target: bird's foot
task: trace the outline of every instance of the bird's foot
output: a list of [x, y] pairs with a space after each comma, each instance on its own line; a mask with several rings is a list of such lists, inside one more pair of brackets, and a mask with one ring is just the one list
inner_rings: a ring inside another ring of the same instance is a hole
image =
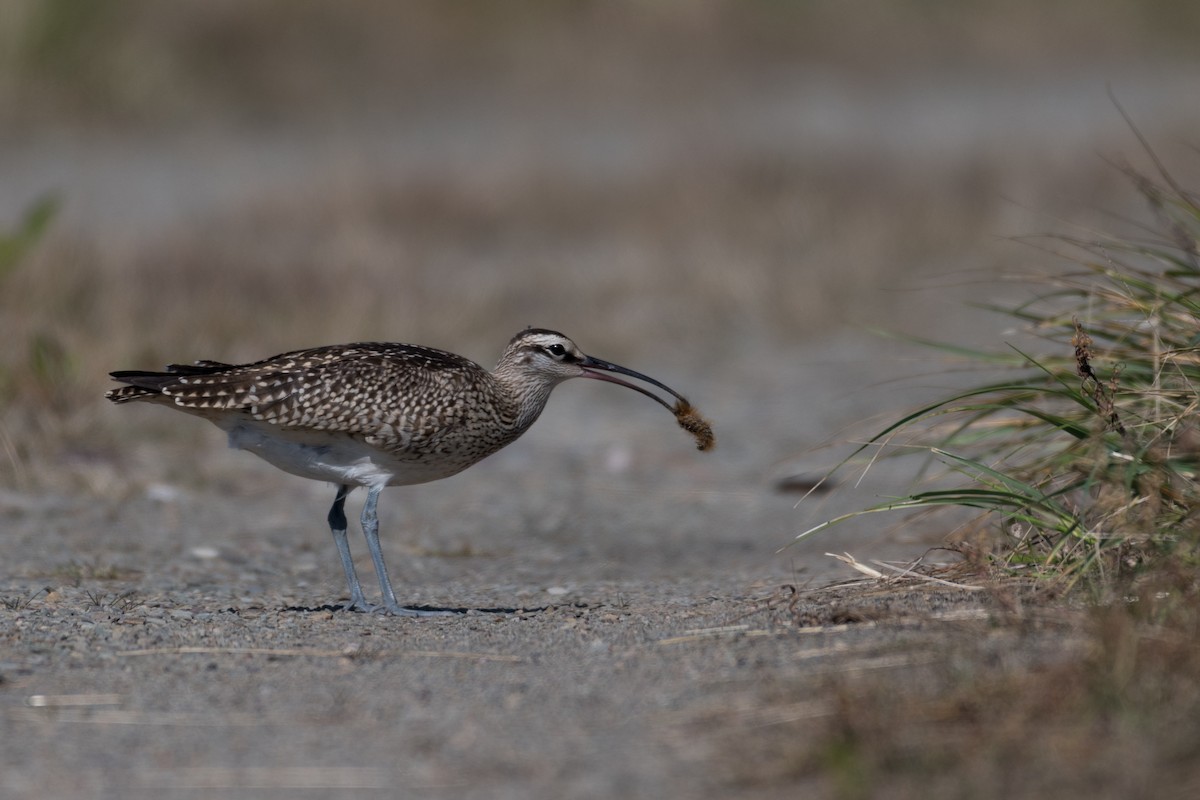
[[353, 598], [341, 604], [341, 610], [348, 611], [366, 613], [374, 613], [384, 607], [366, 602], [365, 598], [360, 598], [355, 599]]

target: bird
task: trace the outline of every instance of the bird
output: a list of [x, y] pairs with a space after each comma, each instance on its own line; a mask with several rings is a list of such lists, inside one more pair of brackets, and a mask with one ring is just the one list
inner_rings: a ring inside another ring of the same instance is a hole
[[[516, 440], [537, 420], [555, 386], [571, 378], [587, 378], [618, 384], [646, 395], [673, 411], [679, 424], [693, 434], [701, 451], [712, 448], [714, 440], [711, 427], [677, 391], [648, 376], [584, 353], [570, 338], [554, 330], [530, 327], [512, 337], [492, 371], [464, 357], [435, 348], [403, 343], [365, 342], [295, 350], [243, 365], [206, 360], [166, 366], [165, 371], [114, 371], [109, 376], [123, 386], [109, 390], [105, 397], [114, 403], [145, 402], [163, 405], [209, 420], [227, 434], [230, 447], [245, 450], [290, 474], [335, 484], [336, 494], [327, 519], [347, 582], [350, 597], [342, 606], [345, 610], [415, 617], [461, 612], [403, 606], [396, 599], [380, 546], [377, 502], [384, 487], [423, 484], [455, 475]], [[359, 519], [381, 591], [381, 603], [368, 603], [356, 573], [349, 547], [344, 505], [348, 495], [361, 486], [368, 493]], [[639, 380], [673, 395], [674, 404], [618, 375]]]

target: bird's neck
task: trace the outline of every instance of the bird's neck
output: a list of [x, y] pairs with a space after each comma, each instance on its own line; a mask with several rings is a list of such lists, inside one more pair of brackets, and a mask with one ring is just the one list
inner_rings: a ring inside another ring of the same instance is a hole
[[510, 412], [504, 416], [510, 418], [515, 434], [519, 435], [529, 428], [542, 412], [556, 383], [540, 381], [530, 381], [527, 375], [515, 374], [498, 367], [492, 374], [499, 397], [500, 404]]

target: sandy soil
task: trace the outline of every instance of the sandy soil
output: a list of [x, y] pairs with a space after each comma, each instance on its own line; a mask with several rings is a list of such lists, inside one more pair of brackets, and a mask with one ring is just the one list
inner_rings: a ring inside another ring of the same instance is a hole
[[[835, 713], [836, 702], [820, 689], [831, 675], [854, 669], [918, 675], [951, 637], [977, 641], [980, 649], [1000, 653], [1009, 645], [987, 632], [997, 611], [992, 595], [953, 589], [871, 592], [861, 587], [794, 596], [781, 586], [796, 580], [716, 536], [639, 546], [634, 537], [602, 545], [561, 533], [518, 532], [490, 539], [475, 554], [414, 554], [390, 544], [393, 568], [409, 602], [466, 610], [461, 616], [412, 620], [342, 612], [324, 604], [342, 596], [333, 551], [314, 518], [302, 537], [259, 517], [260, 531], [204, 545], [121, 536], [139, 523], [170, 516], [219, 531], [220, 508], [210, 496], [187, 501], [140, 500], [101, 509], [62, 505], [52, 512], [7, 510], [34, 556], [4, 585], [0, 650], [1, 786], [5, 797], [279, 796], [303, 788], [305, 797], [380, 796], [512, 798], [791, 796], [806, 785], [818, 797], [832, 790], [818, 772], [793, 774], [771, 749], [792, 740], [798, 758], [820, 744], [791, 737]], [[46, 551], [67, 551], [95, 533], [88, 560], [58, 561], [57, 571], [39, 572]]]

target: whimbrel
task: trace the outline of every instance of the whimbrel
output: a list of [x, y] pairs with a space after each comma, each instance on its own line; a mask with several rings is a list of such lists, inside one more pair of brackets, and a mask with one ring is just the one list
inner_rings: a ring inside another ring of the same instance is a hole
[[[585, 354], [567, 337], [552, 330], [529, 328], [513, 337], [492, 372], [463, 357], [428, 347], [394, 343], [362, 343], [321, 347], [281, 354], [253, 363], [236, 365], [210, 361], [168, 366], [165, 372], [117, 371], [110, 376], [125, 385], [109, 391], [105, 397], [116, 403], [147, 400], [208, 419], [227, 433], [231, 447], [247, 450], [290, 474], [335, 483], [338, 491], [327, 517], [351, 594], [346, 609], [417, 617], [441, 612], [401, 607], [393, 593], [380, 545], [376, 507], [380, 492], [387, 486], [421, 484], [454, 475], [517, 439], [540, 415], [555, 385], [577, 376], [615, 383], [645, 394], [673, 411], [679, 424], [694, 435], [701, 451], [713, 446], [712, 430], [679, 393], [643, 374]], [[349, 492], [360, 486], [368, 490], [360, 521], [381, 589], [382, 605], [368, 604], [356, 574], [348, 544], [344, 503]], [[615, 372], [656, 386], [677, 398], [673, 406], [649, 390], [616, 377]]]

